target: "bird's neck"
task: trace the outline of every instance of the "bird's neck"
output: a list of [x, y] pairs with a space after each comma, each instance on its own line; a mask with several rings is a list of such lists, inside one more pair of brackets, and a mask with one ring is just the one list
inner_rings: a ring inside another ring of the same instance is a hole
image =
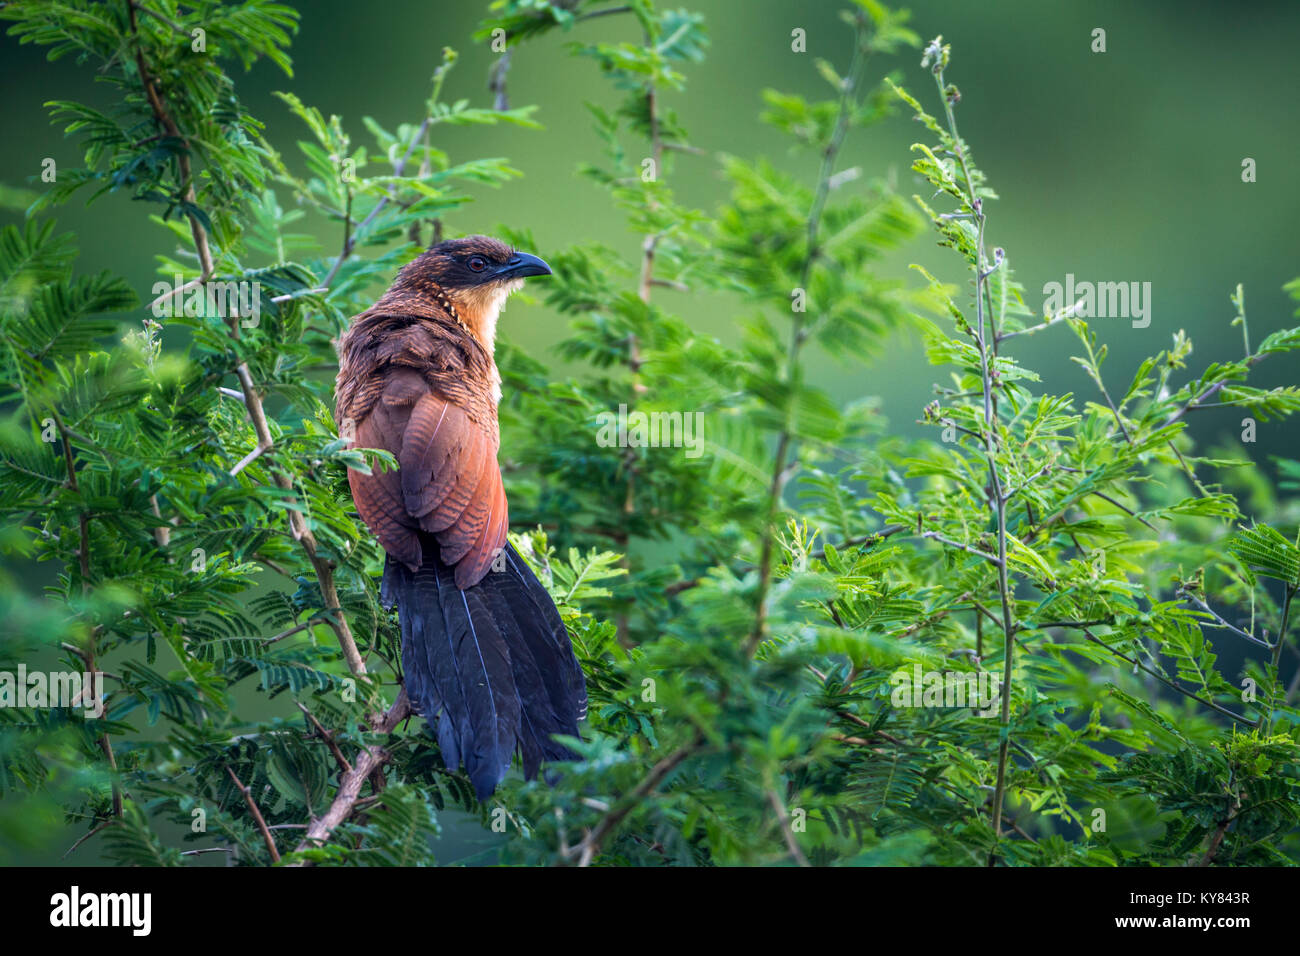
[[498, 319], [508, 297], [524, 285], [522, 278], [511, 281], [448, 291], [448, 295], [459, 316], [460, 322], [490, 356], [494, 355], [495, 341]]
[[448, 293], [460, 323], [486, 352], [490, 363], [494, 404], [499, 403], [502, 394], [500, 376], [494, 360], [495, 341], [498, 319], [508, 297], [524, 285], [522, 279], [465, 289], [460, 289]]

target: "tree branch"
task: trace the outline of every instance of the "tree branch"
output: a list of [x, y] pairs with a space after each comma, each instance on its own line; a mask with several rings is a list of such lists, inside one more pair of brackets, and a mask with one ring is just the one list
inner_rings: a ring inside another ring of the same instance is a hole
[[240, 782], [233, 770], [227, 764], [226, 768], [229, 775], [236, 787], [241, 793], [262, 835], [273, 863], [279, 864], [280, 860], [280, 855], [265, 820], [251, 794], [251, 790]]
[[[385, 764], [392, 756], [378, 745], [365, 745], [350, 769], [342, 774], [338, 792], [326, 813], [311, 822], [303, 839], [295, 850], [299, 853], [324, 845], [336, 828], [346, 821], [357, 808], [361, 788], [371, 773]], [[411, 713], [408, 698], [404, 688], [391, 707], [374, 725], [374, 732], [388, 734]], [[299, 866], [306, 865], [306, 861], [298, 861], [289, 865]]]
[[799, 866], [804, 867], [811, 866], [794, 835], [789, 817], [785, 807], [774, 789], [768, 789], [767, 794], [768, 799], [778, 819], [789, 852]]
[[641, 782], [607, 814], [598, 823], [584, 838], [580, 843], [568, 850], [568, 855], [578, 857], [580, 867], [588, 866], [600, 850], [605, 839], [638, 803], [653, 793], [667, 776], [683, 761], [702, 746], [702, 739], [698, 737], [692, 743], [682, 746], [658, 762]]
[[[325, 608], [350, 669], [355, 676], [364, 677], [366, 668], [340, 604], [331, 563], [320, 554], [316, 540], [305, 516], [296, 510], [288, 509], [291, 533], [305, 551], [317, 577]], [[136, 61], [144, 91], [156, 121], [168, 135], [181, 140], [185, 147], [176, 154], [184, 201], [193, 207], [197, 205], [189, 154], [189, 141], [180, 130], [159, 93], [147, 62], [136, 19], [136, 6], [128, 0], [131, 33], [136, 41]], [[254, 383], [248, 363], [240, 361], [234, 370], [241, 383], [244, 403], [255, 431], [257, 447], [265, 453], [274, 447], [261, 396]], [[200, 269], [199, 284], [205, 283], [214, 274], [215, 266], [207, 235], [202, 224], [193, 213], [187, 215]], [[295, 485], [291, 476], [280, 470], [271, 468], [274, 481], [281, 490], [292, 491]], [[226, 317], [232, 338], [239, 339], [239, 322], [237, 317]], [[249, 457], [236, 468], [241, 468], [253, 459]]]

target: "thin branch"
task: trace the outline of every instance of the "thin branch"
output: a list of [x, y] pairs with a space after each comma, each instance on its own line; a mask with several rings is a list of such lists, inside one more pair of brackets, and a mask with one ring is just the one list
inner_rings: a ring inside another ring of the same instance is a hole
[[[392, 197], [391, 192], [381, 198], [362, 221], [358, 227], [349, 234], [346, 234], [342, 250], [334, 265], [321, 284], [322, 288], [327, 289], [331, 287], [343, 264], [354, 248], [358, 236], [364, 233], [366, 229], [387, 205]], [[412, 154], [431, 124], [431, 116], [426, 115], [422, 123], [412, 138], [405, 153], [393, 166], [393, 176], [400, 177]]]
[[334, 737], [318, 720], [302, 702], [296, 702], [299, 709], [303, 712], [315, 729], [316, 735], [326, 742], [340, 768], [346, 773], [351, 772], [353, 768], [343, 754]]
[[[335, 829], [348, 819], [357, 808], [361, 788], [371, 773], [384, 765], [392, 756], [384, 749], [376, 745], [366, 745], [358, 755], [350, 770], [342, 774], [338, 792], [326, 813], [310, 823], [303, 839], [296, 848], [298, 853], [324, 845]], [[374, 726], [375, 733], [388, 734], [411, 713], [407, 695], [404, 688], [391, 707]], [[298, 861], [290, 865], [306, 865], [306, 861]]]
[[165, 24], [179, 36], [183, 38], [188, 45], [192, 39], [191, 33], [175, 21], [161, 13], [151, 9], [136, 0], [132, 0], [133, 8], [152, 17]]
[[1180, 467], [1187, 476], [1197, 494], [1201, 497], [1209, 497], [1209, 493], [1204, 487], [1195, 473], [1188, 464], [1172, 439], [1166, 443], [1177, 459]]
[[789, 852], [799, 866], [804, 867], [811, 866], [799, 845], [794, 835], [789, 816], [783, 803], [774, 789], [767, 789], [768, 800], [776, 815], [782, 831]]
[[507, 47], [500, 55], [490, 70], [488, 89], [493, 96], [493, 108], [498, 111], [505, 111], [509, 109], [509, 103], [507, 85], [510, 66], [514, 48]]
[[604, 841], [635, 806], [654, 792], [668, 775], [687, 758], [702, 746], [702, 738], [697, 737], [694, 741], [679, 748], [658, 762], [650, 771], [645, 778], [589, 831], [582, 841], [568, 851], [568, 856], [577, 856], [581, 867], [588, 866], [600, 850]]
[[[991, 818], [995, 839], [1001, 838], [1010, 732], [1010, 704], [1013, 675], [1016, 626], [1011, 605], [1012, 596], [1008, 575], [1006, 513], [1007, 500], [996, 463], [997, 439], [995, 392], [989, 351], [996, 353], [998, 334], [992, 308], [992, 299], [987, 280], [994, 268], [984, 271], [986, 216], [970, 170], [966, 148], [958, 132], [953, 106], [944, 81], [943, 61], [941, 53], [933, 74], [945, 112], [950, 136], [965, 178], [968, 206], [978, 222], [973, 267], [977, 318], [976, 342], [980, 357], [982, 394], [984, 407], [985, 447], [989, 476], [987, 495], [992, 516], [996, 524], [998, 589], [1002, 613], [1001, 627], [1004, 634], [1004, 660], [999, 721], [1000, 726], [996, 783]], [[986, 296], [990, 306], [986, 324], [984, 308]], [[995, 851], [990, 854], [989, 865], [996, 863]]]
[[[989, 619], [994, 625], [1000, 629], [1002, 627], [1002, 623], [991, 610], [987, 608], [981, 603], [973, 598], [969, 598], [970, 602], [976, 611]], [[983, 657], [982, 653], [977, 656]]]
[[[1162, 423], [1161, 428], [1166, 428], [1180, 420], [1189, 412], [1202, 407], [1207, 400], [1213, 397], [1230, 383], [1226, 378], [1209, 386], [1204, 390], [1191, 398]], [[1245, 358], [1245, 364], [1248, 370], [1268, 356], [1266, 355], [1256, 354]]]
[[[910, 529], [911, 525], [894, 524], [886, 526], [880, 530], [853, 537], [847, 538], [835, 545], [836, 549], [841, 549], [869, 543], [874, 544], [891, 536]], [[825, 548], [810, 551], [808, 557], [813, 558], [824, 559], [826, 553]]]
[[1115, 405], [1106, 387], [1098, 369], [1094, 377], [1095, 381], [1107, 405], [1127, 444], [1133, 444], [1133, 438], [1127, 427], [1119, 410]]
[[1151, 530], [1158, 532], [1160, 531], [1155, 526], [1135, 512], [1115, 499], [1101, 492], [1093, 491], [1089, 493], [1104, 500], [1133, 517]]
[[[896, 746], [908, 746], [907, 742], [880, 729], [876, 729], [872, 731], [872, 737], [878, 737]], [[870, 729], [872, 724], [859, 716], [849, 711], [840, 710], [836, 712], [839, 716], [843, 717], [860, 726]]]
[[952, 540], [936, 532], [926, 531], [921, 533], [921, 537], [938, 541], [946, 546], [962, 550], [988, 561], [996, 567], [1004, 566], [1003, 560], [993, 554], [979, 550], [969, 545]]
[[231, 468], [229, 475], [234, 478], [246, 467], [258, 458], [263, 454], [271, 449], [272, 445], [260, 442], [254, 448], [254, 449]]
[[574, 23], [610, 15], [614, 15], [633, 11], [631, 5], [621, 5], [614, 7], [606, 8], [590, 11], [582, 14], [575, 18]]
[[1204, 626], [1224, 629], [1252, 643], [1272, 651], [1277, 650], [1275, 645], [1233, 625], [1216, 612], [1203, 600], [1185, 588], [1181, 588], [1176, 592], [1176, 596], [1183, 597], [1187, 604], [1213, 618], [1216, 623], [1212, 624], [1205, 622]]
[[1039, 478], [1047, 474], [1053, 469], [1054, 461], [1049, 461], [1037, 471], [1025, 479], [1020, 485], [1008, 490], [1003, 493], [1003, 500], [1008, 502]]
[[302, 631], [320, 624], [328, 624], [328, 619], [319, 615], [283, 631], [269, 638], [263, 639], [262, 644], [271, 644], [287, 638]]
[[185, 283], [176, 289], [166, 292], [159, 296], [145, 307], [147, 311], [154, 312], [157, 306], [167, 299], [172, 297], [179, 296], [192, 289], [202, 286], [206, 280], [207, 276], [202, 275]]
[[1169, 679], [1162, 674], [1148, 667], [1136, 658], [1131, 657], [1097, 637], [1086, 626], [1083, 630], [1087, 639], [1158, 680], [1175, 691], [1237, 721], [1252, 727], [1257, 726], [1258, 722], [1225, 708], [1206, 698], [1201, 697]]
[[1036, 630], [1044, 630], [1050, 628], [1069, 628], [1080, 629], [1097, 626], [1111, 625], [1114, 621], [1105, 620], [1077, 621], [1073, 620], [1059, 620], [1055, 621], [1031, 622], [1020, 624], [1019, 631]]
[[231, 767], [226, 766], [227, 771], [236, 788], [240, 791], [262, 835], [268, 849], [272, 862], [278, 864], [280, 860], [280, 855], [265, 820], [251, 794], [250, 788], [243, 785], [238, 778]]
[[99, 824], [81, 837], [63, 854], [63, 858], [65, 859], [80, 846], [92, 837], [110, 826], [114, 825], [118, 821], [111, 819]]
[[950, 418], [943, 418], [938, 420], [938, 424], [948, 427], [950, 427], [959, 432], [978, 439], [983, 439], [983, 435], [976, 431], [965, 427], [959, 424]]

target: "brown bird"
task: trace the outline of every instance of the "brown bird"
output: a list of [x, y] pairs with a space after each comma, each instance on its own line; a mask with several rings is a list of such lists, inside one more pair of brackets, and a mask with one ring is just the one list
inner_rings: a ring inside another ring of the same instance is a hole
[[500, 379], [494, 360], [495, 327], [504, 302], [528, 277], [552, 274], [545, 261], [482, 235], [438, 243], [403, 268], [377, 304], [355, 318], [340, 342], [340, 369], [336, 384], [336, 421], [351, 447], [386, 449], [398, 459], [397, 471], [347, 472], [356, 509], [387, 554], [380, 597], [399, 610], [406, 689], [414, 710], [435, 726], [444, 761], [451, 770], [464, 765], [481, 800], [492, 794], [518, 750], [526, 777], [534, 778], [542, 761], [573, 758], [554, 735], [576, 736], [586, 709], [585, 683], [566, 630], [550, 596], [507, 540], [508, 508], [498, 461]]

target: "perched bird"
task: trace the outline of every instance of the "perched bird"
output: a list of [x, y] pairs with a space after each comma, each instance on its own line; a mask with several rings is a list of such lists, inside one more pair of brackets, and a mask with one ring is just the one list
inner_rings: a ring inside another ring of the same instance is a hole
[[376, 305], [355, 317], [340, 343], [340, 369], [336, 384], [336, 419], [351, 447], [386, 449], [397, 458], [398, 470], [347, 473], [356, 509], [387, 554], [380, 595], [387, 607], [398, 606], [406, 690], [412, 705], [434, 728], [448, 768], [464, 766], [481, 800], [490, 795], [519, 751], [526, 777], [534, 778], [542, 761], [573, 757], [553, 735], [576, 735], [587, 704], [584, 678], [563, 623], [550, 596], [507, 540], [508, 508], [498, 461], [500, 379], [494, 360], [495, 327], [504, 302], [528, 277], [552, 274], [546, 262], [489, 237], [473, 236], [438, 243], [404, 267]]

